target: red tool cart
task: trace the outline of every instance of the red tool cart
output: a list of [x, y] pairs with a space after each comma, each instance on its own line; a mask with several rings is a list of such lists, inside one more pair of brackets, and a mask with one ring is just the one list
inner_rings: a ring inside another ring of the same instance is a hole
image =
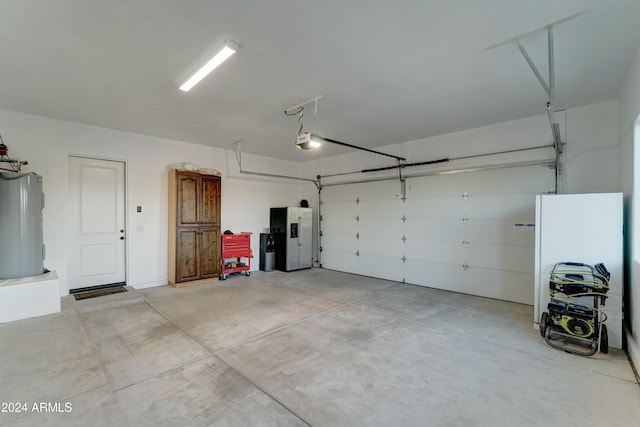
[[250, 261], [253, 257], [250, 245], [251, 236], [251, 232], [243, 232], [239, 234], [223, 234], [221, 237], [222, 245], [221, 254], [221, 270], [220, 279], [225, 281], [229, 274], [234, 273], [244, 272], [246, 276], [250, 276]]

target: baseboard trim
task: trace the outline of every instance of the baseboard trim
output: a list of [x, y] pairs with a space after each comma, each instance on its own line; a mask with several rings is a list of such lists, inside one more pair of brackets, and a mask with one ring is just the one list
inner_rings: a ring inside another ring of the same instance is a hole
[[150, 282], [132, 285], [128, 285], [137, 290], [143, 289], [169, 285], [167, 281], [158, 281], [156, 282]]

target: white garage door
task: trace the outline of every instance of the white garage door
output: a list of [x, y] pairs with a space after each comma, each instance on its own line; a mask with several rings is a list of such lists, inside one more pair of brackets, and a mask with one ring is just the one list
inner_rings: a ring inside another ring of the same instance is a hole
[[533, 305], [534, 279], [535, 194], [548, 193], [555, 190], [555, 169], [538, 165], [411, 178], [406, 181], [406, 201], [402, 201], [399, 181], [389, 181], [331, 186], [322, 188], [321, 263], [324, 268]]

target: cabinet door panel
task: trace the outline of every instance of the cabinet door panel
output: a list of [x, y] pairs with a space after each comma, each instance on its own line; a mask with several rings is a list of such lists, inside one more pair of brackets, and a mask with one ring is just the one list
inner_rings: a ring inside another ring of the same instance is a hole
[[200, 212], [200, 223], [204, 225], [220, 225], [220, 208], [219, 204], [220, 198], [220, 178], [216, 176], [206, 175], [201, 176], [202, 182], [202, 208]]
[[199, 230], [197, 229], [179, 229], [177, 232], [176, 269], [176, 282], [180, 282], [199, 279], [199, 275]]
[[201, 241], [201, 246], [200, 273], [202, 278], [217, 277], [220, 273], [220, 266], [221, 262], [220, 255], [220, 238], [219, 229], [215, 228], [203, 228], [200, 235]]
[[200, 186], [198, 174], [180, 172], [177, 177], [178, 194], [177, 201], [177, 226], [190, 226], [197, 225], [199, 220], [199, 208]]

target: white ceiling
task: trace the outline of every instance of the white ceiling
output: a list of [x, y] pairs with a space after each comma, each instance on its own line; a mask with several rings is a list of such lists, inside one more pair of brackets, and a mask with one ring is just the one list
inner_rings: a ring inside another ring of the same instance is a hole
[[[302, 161], [344, 153], [350, 149], [325, 144], [320, 151], [292, 154], [298, 129], [296, 117], [285, 117], [283, 109], [321, 94], [316, 129], [322, 135], [352, 144], [373, 148], [544, 113], [547, 97], [514, 44], [491, 49], [486, 48], [582, 11], [589, 13], [554, 28], [557, 110], [615, 99], [640, 40], [640, 0], [393, 0], [245, 0], [223, 1], [201, 0], [146, 0], [124, 1], [86, 0], [1, 0], [0, 7], [0, 108], [225, 148], [242, 140], [242, 151], [290, 160]], [[178, 90], [177, 85], [227, 38], [239, 43], [240, 51], [187, 94]], [[521, 41], [543, 73], [547, 74], [547, 35], [543, 30]], [[304, 118], [305, 131], [313, 128], [313, 107], [309, 105]]]

